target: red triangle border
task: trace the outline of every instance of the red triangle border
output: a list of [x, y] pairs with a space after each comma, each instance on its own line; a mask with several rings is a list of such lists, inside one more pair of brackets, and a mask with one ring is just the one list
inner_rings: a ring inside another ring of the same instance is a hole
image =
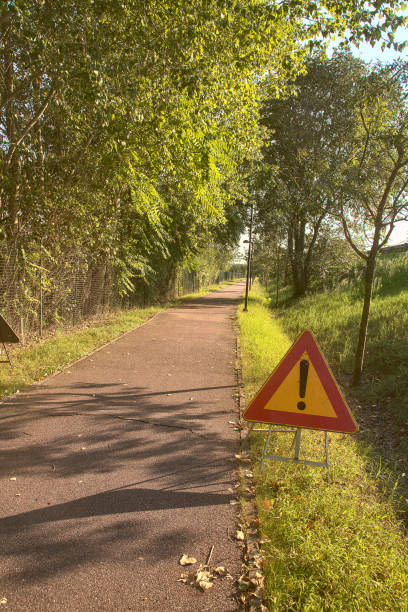
[[[345, 433], [356, 433], [357, 425], [336, 383], [333, 375], [321, 352], [311, 331], [305, 330], [291, 347], [244, 412], [244, 418], [248, 421], [283, 425]], [[288, 375], [305, 351], [313, 365], [337, 417], [331, 417], [305, 414], [300, 412], [291, 412], [272, 410], [264, 408], [272, 396]]]

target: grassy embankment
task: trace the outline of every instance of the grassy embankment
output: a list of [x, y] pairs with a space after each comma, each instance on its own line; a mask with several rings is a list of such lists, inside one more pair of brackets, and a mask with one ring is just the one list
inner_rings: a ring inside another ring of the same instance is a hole
[[[269, 610], [332, 610], [379, 611], [408, 610], [408, 556], [405, 536], [395, 513], [392, 495], [384, 484], [386, 476], [380, 468], [373, 474], [372, 449], [358, 437], [339, 434], [329, 434], [330, 458], [333, 484], [329, 485], [323, 469], [266, 462], [262, 477], [257, 476], [257, 497], [261, 533], [271, 540], [263, 545], [265, 559], [266, 597]], [[273, 315], [269, 306], [270, 302], [259, 287], [252, 292], [249, 313], [240, 313], [242, 357], [247, 399], [260, 387], [300, 331], [311, 327], [336, 374], [349, 370], [361, 305], [358, 288], [317, 295], [288, 306]], [[405, 262], [385, 261], [381, 263], [370, 325], [371, 338], [367, 368], [372, 385], [364, 389], [372, 398], [381, 395], [391, 408], [396, 393], [400, 397], [400, 384], [407, 341], [398, 340], [407, 322], [407, 293], [402, 289], [407, 268]], [[323, 432], [304, 431], [302, 435], [301, 456], [320, 461], [324, 457]], [[280, 434], [274, 442], [274, 450], [279, 454], [293, 455], [292, 434]], [[251, 434], [251, 451], [257, 475], [264, 438], [261, 434]], [[402, 418], [399, 402], [395, 407], [395, 418]], [[384, 349], [385, 342], [393, 349]]]
[[[367, 348], [364, 369], [363, 385], [357, 392], [357, 396], [365, 401], [380, 402], [386, 406], [390, 415], [402, 425], [406, 423], [408, 412], [408, 388], [406, 382], [408, 378], [408, 253], [401, 255], [384, 255], [378, 262], [368, 332]], [[313, 330], [327, 359], [340, 375], [349, 375], [352, 370], [362, 306], [363, 288], [362, 283], [348, 289], [342, 288], [308, 297], [297, 304], [282, 305], [278, 313], [284, 329], [291, 338], [295, 338], [303, 329], [309, 328]]]
[[13, 366], [12, 370], [6, 363], [2, 365], [0, 371], [0, 398], [8, 395], [47, 376], [60, 370], [74, 361], [87, 355], [97, 348], [145, 322], [157, 313], [180, 303], [230, 284], [232, 280], [222, 283], [204, 287], [197, 293], [186, 295], [178, 299], [164, 304], [127, 310], [109, 314], [98, 321], [88, 321], [73, 329], [60, 329], [52, 336], [25, 346], [16, 345], [11, 355]]

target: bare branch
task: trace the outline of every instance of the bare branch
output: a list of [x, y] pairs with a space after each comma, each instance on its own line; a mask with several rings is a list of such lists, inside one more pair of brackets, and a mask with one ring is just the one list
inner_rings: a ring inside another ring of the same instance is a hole
[[368, 260], [368, 256], [357, 247], [352, 238], [345, 217], [344, 212], [343, 205], [341, 205], [341, 220], [346, 240], [354, 251], [355, 251], [357, 255], [366, 261]]
[[390, 227], [383, 240], [379, 243], [378, 248], [381, 249], [387, 242], [395, 226], [395, 222], [393, 220], [390, 224]]
[[17, 140], [11, 147], [9, 151], [7, 156], [6, 167], [10, 165], [15, 152], [17, 148], [28, 134], [32, 128], [36, 125], [44, 113], [56, 92], [56, 89], [52, 89], [47, 96], [42, 106], [29, 123], [23, 131], [21, 135]]

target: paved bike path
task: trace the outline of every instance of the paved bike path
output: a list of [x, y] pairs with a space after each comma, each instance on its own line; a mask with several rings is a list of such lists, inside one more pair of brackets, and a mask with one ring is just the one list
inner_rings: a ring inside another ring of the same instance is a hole
[[176, 580], [187, 570], [177, 563], [184, 552], [204, 563], [212, 545], [214, 549], [211, 564], [225, 566], [235, 577], [240, 574], [241, 550], [233, 540], [238, 508], [232, 504], [236, 479], [234, 456], [238, 447], [238, 434], [229, 421], [236, 421], [235, 388], [235, 343], [232, 320], [243, 289], [242, 282], [161, 313], [145, 324], [24, 393], [8, 398], [0, 404], [0, 595], [1, 609], [15, 611], [116, 611], [132, 610], [237, 611], [234, 581], [221, 577], [205, 594]]

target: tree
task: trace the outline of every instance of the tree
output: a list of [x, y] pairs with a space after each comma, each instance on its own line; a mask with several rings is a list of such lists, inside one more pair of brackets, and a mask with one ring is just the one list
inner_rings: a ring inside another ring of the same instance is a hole
[[353, 116], [354, 90], [357, 76], [363, 69], [363, 62], [352, 57], [350, 53], [340, 53], [328, 60], [318, 56], [311, 57], [306, 63], [307, 74], [299, 76], [295, 83], [295, 94], [283, 99], [268, 98], [263, 107], [261, 123], [267, 128], [267, 144], [263, 153], [263, 165], [257, 179], [260, 197], [260, 209], [274, 207], [280, 209], [280, 217], [286, 226], [287, 248], [291, 266], [295, 298], [304, 295], [309, 285], [314, 250], [324, 222], [333, 208], [335, 201], [332, 186], [332, 177], [342, 160], [344, 141], [347, 137]]
[[[395, 225], [399, 220], [408, 218], [408, 91], [407, 86], [408, 64], [398, 63], [390, 66], [376, 66], [360, 83], [360, 89], [355, 108], [355, 129], [351, 136], [347, 150], [348, 158], [341, 169], [342, 175], [341, 189], [338, 194], [340, 206], [340, 215], [346, 239], [357, 254], [365, 261], [364, 298], [353, 375], [353, 384], [359, 384], [363, 366], [376, 260], [379, 251], [387, 242]], [[364, 230], [364, 240], [358, 239], [353, 229], [355, 222]]]

